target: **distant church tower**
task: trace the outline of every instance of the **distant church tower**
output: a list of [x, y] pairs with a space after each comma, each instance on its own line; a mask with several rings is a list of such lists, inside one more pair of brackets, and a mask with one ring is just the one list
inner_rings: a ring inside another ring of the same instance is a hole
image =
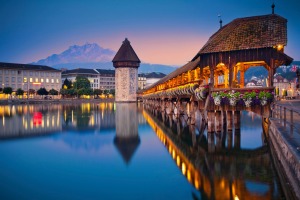
[[127, 38], [124, 39], [123, 43], [118, 51], [112, 61], [115, 68], [115, 101], [118, 102], [136, 102], [136, 93], [138, 85], [138, 68], [140, 64], [140, 60], [139, 59]]

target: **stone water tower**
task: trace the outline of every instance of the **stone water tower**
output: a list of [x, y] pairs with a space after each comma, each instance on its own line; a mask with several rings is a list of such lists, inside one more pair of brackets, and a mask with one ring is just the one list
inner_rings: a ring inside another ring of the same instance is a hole
[[138, 83], [138, 68], [140, 64], [140, 61], [137, 55], [134, 50], [130, 44], [129, 40], [126, 37], [123, 43], [118, 51], [112, 61], [115, 68], [115, 100], [117, 103], [124, 102], [136, 102], [137, 100], [136, 94]]

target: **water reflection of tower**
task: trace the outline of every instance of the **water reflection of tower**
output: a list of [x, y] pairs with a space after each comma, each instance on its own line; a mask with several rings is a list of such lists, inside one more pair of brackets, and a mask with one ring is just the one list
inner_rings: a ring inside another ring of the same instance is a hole
[[114, 143], [127, 165], [129, 163], [133, 155], [137, 148], [140, 143], [140, 139], [138, 133], [138, 122], [137, 105], [134, 103], [116, 103], [116, 136], [114, 139]]

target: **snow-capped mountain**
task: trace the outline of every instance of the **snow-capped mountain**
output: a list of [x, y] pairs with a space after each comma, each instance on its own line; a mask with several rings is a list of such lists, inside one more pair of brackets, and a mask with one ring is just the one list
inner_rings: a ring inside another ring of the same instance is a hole
[[59, 54], [54, 54], [44, 59], [42, 59], [32, 64], [35, 64], [51, 66], [52, 66], [60, 64], [71, 63], [77, 63], [98, 62], [107, 62], [111, 61], [116, 53], [113, 50], [109, 49], [102, 48], [102, 47], [95, 43], [89, 44], [91, 43], [87, 43], [87, 44], [81, 46], [77, 45], [70, 46], [68, 49]]

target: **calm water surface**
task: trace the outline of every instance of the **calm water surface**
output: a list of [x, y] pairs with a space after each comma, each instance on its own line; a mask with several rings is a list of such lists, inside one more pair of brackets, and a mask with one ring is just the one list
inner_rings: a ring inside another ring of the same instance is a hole
[[0, 106], [0, 199], [144, 199], [279, 199], [283, 196], [272, 166], [268, 150], [264, 142], [260, 117], [246, 112], [241, 113], [241, 132], [223, 133], [212, 135], [202, 131], [199, 124], [188, 127], [184, 118], [175, 121], [170, 117], [160, 115], [154, 116], [153, 112], [144, 109], [133, 104], [122, 104], [104, 103], [94, 104], [87, 103], [70, 105], [36, 105]]

